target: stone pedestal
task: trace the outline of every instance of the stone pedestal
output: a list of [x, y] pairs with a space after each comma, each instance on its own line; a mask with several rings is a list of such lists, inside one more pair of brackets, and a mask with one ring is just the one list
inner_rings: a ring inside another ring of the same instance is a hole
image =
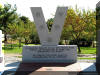
[[76, 63], [70, 64], [66, 63], [68, 64], [64, 63], [21, 63], [19, 66], [19, 67], [14, 75], [99, 75], [96, 71], [95, 65], [92, 63]]
[[2, 31], [0, 29], [0, 64], [3, 60], [3, 56], [2, 51]]
[[75, 45], [65, 45], [51, 46], [43, 46], [37, 45], [39, 46], [24, 46], [23, 49], [22, 58], [22, 62], [26, 63], [30, 63], [29, 62], [31, 63], [33, 62], [44, 63], [73, 63], [77, 61], [77, 46]]

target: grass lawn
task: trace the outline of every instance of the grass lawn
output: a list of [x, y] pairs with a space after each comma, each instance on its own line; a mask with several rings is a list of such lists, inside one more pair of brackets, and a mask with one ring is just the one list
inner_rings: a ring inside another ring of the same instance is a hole
[[79, 48], [81, 49], [81, 54], [96, 54], [96, 48], [88, 47], [83, 47]]
[[4, 53], [9, 54], [9, 53], [14, 54], [21, 54], [22, 52], [22, 46], [21, 48], [15, 47], [17, 48], [3, 48], [4, 52]]
[[[22, 48], [24, 44], [21, 44], [21, 47], [19, 48], [18, 44], [13, 44], [11, 49], [11, 44], [8, 44], [3, 47], [3, 52], [7, 54], [22, 54]], [[36, 45], [34, 44], [27, 44], [30, 45]]]
[[96, 60], [96, 58], [90, 58], [78, 57], [79, 60]]
[[[8, 44], [4, 46], [3, 49], [4, 53], [10, 53], [15, 54], [13, 53], [17, 54], [21, 54], [22, 52], [22, 48], [24, 44], [22, 44], [20, 48], [19, 48], [18, 44], [13, 44], [11, 49], [11, 44]], [[81, 54], [96, 54], [96, 48], [86, 47], [81, 47], [81, 52], [82, 50]], [[36, 45], [34, 44], [27, 44], [30, 45]]]

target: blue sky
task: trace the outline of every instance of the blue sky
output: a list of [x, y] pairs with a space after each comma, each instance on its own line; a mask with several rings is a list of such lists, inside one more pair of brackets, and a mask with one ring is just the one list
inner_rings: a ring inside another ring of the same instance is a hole
[[77, 7], [81, 9], [87, 9], [85, 10], [90, 9], [95, 10], [96, 6], [96, 4], [100, 1], [98, 0], [0, 0], [0, 4], [2, 4], [2, 5], [6, 3], [9, 3], [13, 5], [16, 4], [17, 6], [17, 10], [18, 14], [23, 15], [29, 17], [30, 20], [33, 20], [32, 13], [31, 15], [30, 7], [42, 7], [44, 15], [46, 20], [53, 17], [52, 14], [54, 15], [56, 11], [57, 6], [66, 6], [70, 7], [70, 6], [74, 8], [75, 8], [75, 5], [79, 6]]

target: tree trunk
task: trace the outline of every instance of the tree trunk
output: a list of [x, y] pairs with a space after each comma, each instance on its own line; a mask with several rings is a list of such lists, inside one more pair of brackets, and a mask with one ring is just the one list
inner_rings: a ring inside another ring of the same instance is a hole
[[92, 48], [94, 48], [95, 47], [94, 42], [93, 40], [92, 42]]
[[21, 39], [19, 39], [19, 49], [21, 46]]
[[12, 45], [12, 38], [11, 41], [11, 50], [13, 48]]
[[81, 51], [79, 43], [79, 40], [76, 41], [78, 48], [78, 52], [80, 55]]
[[4, 41], [6, 44], [7, 40], [7, 35], [5, 31], [4, 36]]
[[78, 48], [78, 52], [80, 55], [81, 51], [80, 46], [78, 45], [77, 44]]
[[65, 45], [67, 45], [67, 42], [65, 38]]
[[28, 41], [25, 37], [25, 45], [29, 44], [28, 43]]

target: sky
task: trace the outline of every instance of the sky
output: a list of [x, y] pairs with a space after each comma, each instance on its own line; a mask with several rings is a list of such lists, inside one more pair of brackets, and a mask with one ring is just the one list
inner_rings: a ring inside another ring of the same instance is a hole
[[21, 15], [21, 16], [25, 16], [29, 17], [30, 20], [33, 20], [32, 14], [30, 8], [31, 7], [42, 7], [42, 8], [44, 15], [44, 16], [46, 20], [55, 16], [52, 15], [54, 15], [58, 6], [63, 6], [68, 7], [66, 6], [75, 8], [76, 4], [79, 9], [84, 9], [89, 10], [87, 9], [95, 10], [96, 6], [96, 5], [100, 0], [0, 0], [0, 4], [2, 4], [2, 5], [6, 3], [8, 3], [14, 6], [15, 3], [17, 7], [17, 13]]

